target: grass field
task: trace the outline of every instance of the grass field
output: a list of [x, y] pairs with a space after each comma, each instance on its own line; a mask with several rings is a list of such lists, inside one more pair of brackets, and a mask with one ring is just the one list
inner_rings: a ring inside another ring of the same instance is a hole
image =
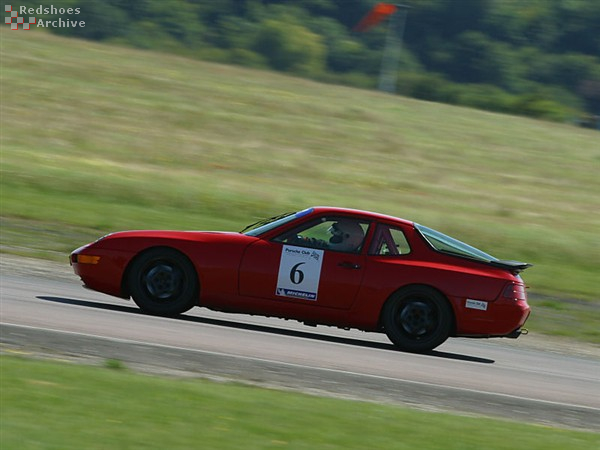
[[498, 420], [410, 410], [396, 406], [310, 396], [231, 384], [219, 384], [207, 381], [172, 379], [141, 375], [118, 369], [123, 367], [113, 362], [107, 365], [113, 369], [44, 362], [5, 356], [0, 359], [2, 398], [1, 403], [0, 448], [25, 450], [34, 449], [188, 449], [192, 448], [215, 449], [378, 449], [509, 450], [527, 449], [562, 450], [596, 449], [600, 443], [600, 434], [576, 431]]
[[5, 252], [64, 261], [69, 251], [108, 232], [123, 229], [156, 228], [237, 230], [258, 218], [313, 205], [333, 205], [372, 210], [411, 219], [453, 235], [500, 258], [523, 260], [536, 265], [523, 274], [531, 289], [534, 312], [529, 326], [545, 333], [565, 335], [600, 343], [598, 276], [600, 264], [600, 135], [597, 131], [431, 103], [373, 92], [315, 83], [276, 74], [201, 62], [172, 56], [61, 38], [40, 32], [15, 33], [2, 29], [1, 178], [1, 250]]

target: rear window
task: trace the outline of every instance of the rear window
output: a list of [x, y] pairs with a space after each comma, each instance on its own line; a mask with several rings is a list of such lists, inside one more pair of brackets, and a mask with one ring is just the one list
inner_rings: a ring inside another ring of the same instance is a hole
[[476, 248], [430, 228], [421, 225], [415, 224], [415, 227], [433, 248], [438, 251], [455, 255], [486, 262], [496, 261], [498, 259]]

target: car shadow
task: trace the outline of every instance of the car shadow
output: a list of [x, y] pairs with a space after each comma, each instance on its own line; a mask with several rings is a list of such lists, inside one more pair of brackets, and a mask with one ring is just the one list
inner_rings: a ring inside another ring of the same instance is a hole
[[[359, 347], [372, 348], [396, 352], [401, 352], [392, 344], [374, 342], [357, 339], [326, 335], [306, 331], [294, 330], [270, 326], [236, 322], [227, 320], [185, 315], [184, 314], [166, 319], [214, 325], [237, 329], [248, 330], [285, 336], [289, 336], [320, 341], [337, 343]], [[51, 302], [80, 306], [97, 309], [122, 312], [139, 315], [148, 315], [135, 306], [116, 305], [63, 297], [47, 296], [37, 296], [38, 299]], [[473, 356], [435, 350], [422, 354], [425, 356], [484, 364], [494, 364], [495, 360]]]

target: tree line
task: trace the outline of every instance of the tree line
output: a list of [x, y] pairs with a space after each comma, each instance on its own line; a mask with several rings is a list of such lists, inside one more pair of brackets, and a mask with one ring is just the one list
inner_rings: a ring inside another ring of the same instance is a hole
[[[406, 0], [402, 3], [408, 7], [397, 74], [397, 93], [410, 97], [562, 121], [600, 114], [600, 2], [584, 0]], [[53, 28], [54, 33], [173, 53], [206, 60], [285, 72], [322, 81], [376, 89], [388, 28], [385, 22], [365, 32], [352, 31], [355, 26], [377, 2], [373, 0], [64, 0], [59, 3], [62, 8], [81, 8], [77, 19], [86, 21], [83, 28]], [[39, 7], [39, 2], [27, 0], [23, 4]]]

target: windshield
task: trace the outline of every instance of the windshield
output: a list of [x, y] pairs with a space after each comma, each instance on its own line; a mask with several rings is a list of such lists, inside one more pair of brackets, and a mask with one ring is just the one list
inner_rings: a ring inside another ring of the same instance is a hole
[[301, 217], [310, 213], [314, 210], [310, 208], [305, 210], [293, 213], [287, 213], [279, 215], [266, 219], [264, 219], [247, 226], [242, 232], [244, 234], [250, 236], [258, 236], [271, 230], [279, 226]]
[[415, 224], [415, 228], [419, 231], [430, 245], [436, 250], [441, 252], [448, 253], [473, 259], [486, 262], [495, 261], [498, 259], [478, 249], [430, 228], [421, 225]]

